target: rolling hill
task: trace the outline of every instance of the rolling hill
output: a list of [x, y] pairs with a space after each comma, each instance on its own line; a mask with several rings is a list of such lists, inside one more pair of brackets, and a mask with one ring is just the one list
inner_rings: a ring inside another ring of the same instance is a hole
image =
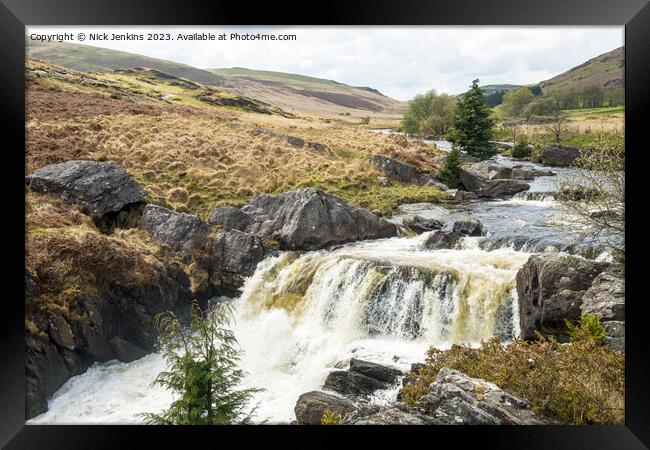
[[114, 72], [122, 69], [143, 68], [154, 69], [173, 76], [216, 87], [232, 93], [274, 105], [285, 110], [332, 115], [345, 115], [358, 116], [367, 115], [380, 116], [400, 114], [406, 103], [392, 99], [369, 87], [356, 87], [333, 81], [296, 74], [236, 68], [224, 69], [201, 69], [187, 65], [125, 52], [85, 45], [66, 43], [40, 43], [27, 41], [27, 52], [30, 57], [75, 70], [86, 72]]
[[72, 69], [85, 72], [103, 72], [126, 68], [137, 68], [144, 67], [158, 70], [173, 76], [185, 78], [200, 83], [211, 86], [220, 86], [224, 80], [214, 73], [187, 65], [125, 52], [85, 45], [65, 43], [39, 43], [35, 41], [28, 40], [26, 49], [29, 56], [61, 66]]
[[273, 104], [281, 108], [289, 110], [301, 110], [339, 114], [348, 112], [352, 114], [362, 111], [377, 113], [399, 113], [403, 110], [405, 103], [392, 99], [369, 87], [356, 87], [330, 80], [288, 73], [247, 69], [243, 68], [230, 68], [226, 69], [210, 69], [211, 72], [225, 78], [224, 88], [232, 90], [240, 94]]
[[621, 47], [593, 58], [569, 70], [550, 79], [540, 82], [539, 84], [544, 94], [550, 94], [554, 92], [565, 90], [573, 90], [580, 91], [588, 87], [598, 87], [608, 89], [622, 89], [624, 86], [624, 47]]

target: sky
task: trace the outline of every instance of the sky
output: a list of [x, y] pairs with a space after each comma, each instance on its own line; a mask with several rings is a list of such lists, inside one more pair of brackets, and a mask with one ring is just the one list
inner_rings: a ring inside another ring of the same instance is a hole
[[[244, 67], [254, 69], [288, 72], [329, 79], [356, 86], [370, 86], [397, 100], [409, 100], [417, 94], [430, 90], [455, 94], [465, 92], [474, 78], [480, 78], [480, 84], [532, 84], [552, 77], [601, 54], [624, 45], [624, 27], [568, 27], [474, 26], [470, 27], [414, 26], [384, 27], [377, 26], [333, 27], [329, 26], [255, 27], [127, 27], [123, 26], [81, 27], [60, 26], [54, 27], [34, 27], [27, 28], [28, 39], [32, 33], [43, 34], [72, 33], [73, 39], [66, 42], [82, 43], [77, 40], [78, 32], [87, 34], [100, 32], [124, 34], [170, 33], [174, 41], [130, 41], [122, 40], [90, 41], [87, 37], [83, 44], [120, 50], [191, 65], [200, 68]], [[189, 34], [197, 32], [218, 34], [295, 34], [295, 41], [252, 41], [248, 40], [186, 41], [176, 40], [178, 33]]]

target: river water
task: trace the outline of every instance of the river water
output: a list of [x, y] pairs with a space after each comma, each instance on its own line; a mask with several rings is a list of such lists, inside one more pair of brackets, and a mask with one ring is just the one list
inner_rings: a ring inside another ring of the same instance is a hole
[[[451, 250], [426, 250], [422, 244], [428, 234], [353, 243], [317, 252], [289, 252], [264, 260], [245, 284], [241, 296], [234, 300], [236, 315], [235, 333], [243, 351], [242, 368], [249, 374], [244, 385], [266, 389], [256, 395], [256, 420], [271, 423], [287, 423], [294, 419], [293, 409], [299, 394], [321, 388], [328, 373], [337, 368], [344, 368], [351, 357], [394, 365], [408, 371], [412, 362], [422, 362], [429, 347], [447, 348], [453, 344], [475, 344], [496, 334], [506, 341], [520, 334], [514, 276], [531, 254], [550, 246], [577, 254], [584, 249], [574, 243], [580, 238], [570, 218], [553, 196], [561, 180], [572, 175], [571, 169], [544, 167], [536, 163], [516, 163], [555, 172], [556, 176], [537, 177], [530, 184], [530, 190], [508, 200], [476, 201], [446, 207], [430, 204], [402, 205], [401, 212], [389, 220], [400, 223], [405, 214], [414, 214], [451, 221], [463, 215], [476, 216], [483, 224], [488, 236], [464, 238], [459, 248]], [[71, 378], [52, 398], [49, 411], [33, 419], [28, 423], [140, 423], [139, 413], [161, 411], [173, 400], [172, 395], [160, 387], [151, 385], [157, 374], [166, 367], [160, 354], [152, 354], [131, 363], [97, 363], [84, 374]], [[398, 390], [396, 386], [373, 396], [372, 402], [393, 401]], [[512, 160], [496, 157], [501, 164], [514, 165]]]

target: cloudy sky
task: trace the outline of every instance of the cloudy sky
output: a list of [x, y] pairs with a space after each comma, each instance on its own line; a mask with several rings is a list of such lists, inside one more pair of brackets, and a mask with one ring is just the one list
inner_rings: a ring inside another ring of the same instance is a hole
[[430, 89], [455, 94], [465, 91], [473, 79], [478, 78], [482, 84], [500, 83], [523, 84], [535, 83], [552, 77], [593, 57], [623, 45], [623, 27], [451, 27], [429, 26], [389, 27], [193, 27], [66, 27], [29, 27], [26, 34], [77, 33], [171, 33], [174, 37], [179, 33], [210, 32], [215, 34], [228, 33], [296, 34], [295, 41], [118, 41], [84, 41], [84, 44], [110, 48], [183, 63], [202, 68], [242, 67], [296, 73], [335, 80], [347, 84], [372, 87], [393, 98], [405, 100]]

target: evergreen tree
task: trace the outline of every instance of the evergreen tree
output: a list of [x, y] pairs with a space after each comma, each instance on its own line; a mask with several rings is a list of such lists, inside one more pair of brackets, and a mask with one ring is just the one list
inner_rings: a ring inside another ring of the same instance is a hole
[[487, 159], [496, 153], [496, 146], [489, 141], [492, 139], [492, 128], [494, 124], [491, 115], [491, 111], [485, 102], [482, 91], [478, 85], [478, 79], [473, 81], [470, 91], [464, 94], [462, 99], [458, 102], [454, 117], [454, 130], [450, 133], [449, 140], [460, 146], [471, 155], [483, 159]]
[[172, 403], [169, 409], [160, 414], [143, 414], [149, 424], [179, 425], [208, 425], [242, 423], [249, 423], [252, 412], [245, 412], [246, 407], [256, 389], [237, 389], [245, 373], [237, 367], [240, 358], [240, 354], [234, 334], [228, 327], [232, 317], [230, 308], [225, 304], [221, 304], [209, 311], [204, 313], [195, 301], [191, 310], [191, 320], [189, 326], [183, 327], [172, 312], [160, 313], [156, 318], [156, 325], [160, 332], [161, 346], [168, 365], [168, 371], [160, 373], [154, 382], [171, 390], [177, 395], [177, 399]]
[[461, 167], [460, 156], [460, 152], [457, 146], [453, 146], [453, 147], [446, 157], [442, 168], [438, 174], [440, 180], [451, 189], [462, 189], [463, 185], [460, 179], [460, 171]]

